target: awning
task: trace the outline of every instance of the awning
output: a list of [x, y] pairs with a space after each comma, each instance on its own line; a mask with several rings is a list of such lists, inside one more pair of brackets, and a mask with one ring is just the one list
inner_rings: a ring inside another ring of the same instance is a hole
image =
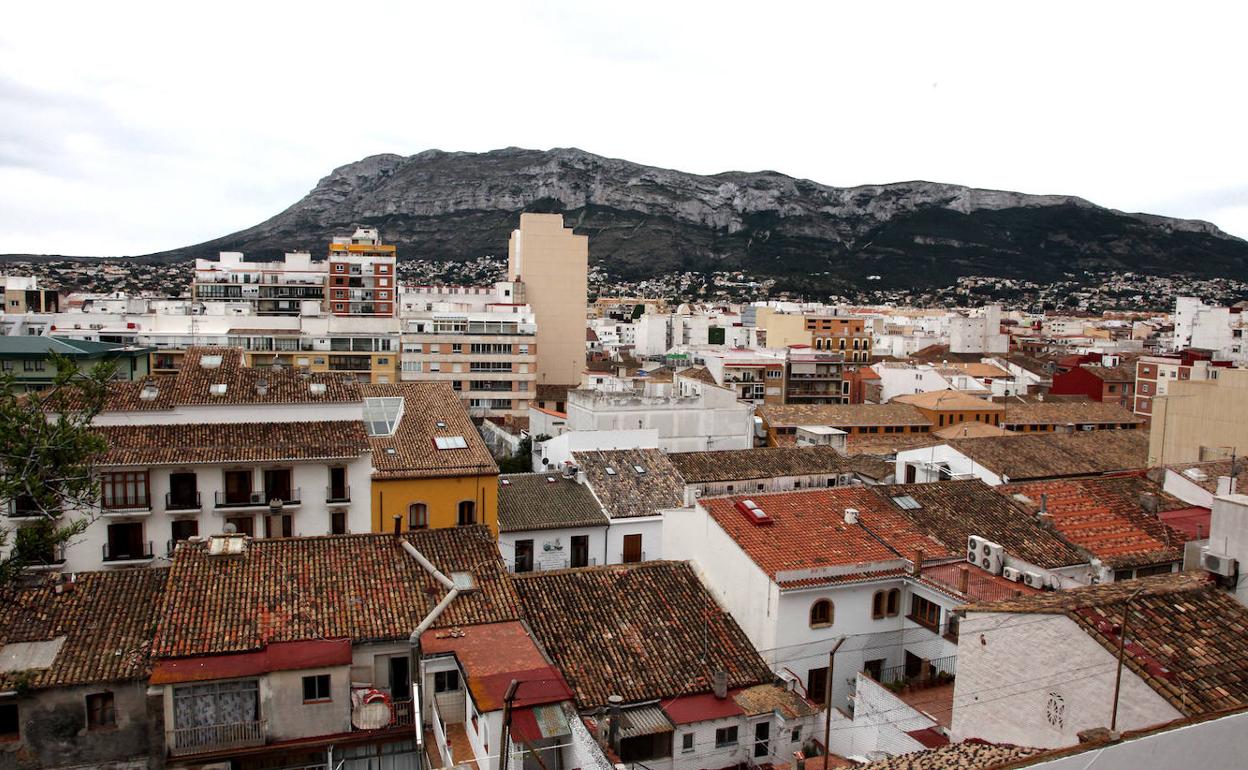
[[619, 738], [624, 739], [653, 734], [673, 732], [674, 727], [662, 709], [658, 705], [632, 708], [622, 712], [619, 733]]

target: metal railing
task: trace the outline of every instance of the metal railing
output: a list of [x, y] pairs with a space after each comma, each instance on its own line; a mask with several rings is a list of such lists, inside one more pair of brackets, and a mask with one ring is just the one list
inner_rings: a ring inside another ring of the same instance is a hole
[[643, 550], [637, 559], [629, 560], [624, 553], [620, 553], [620, 559], [621, 563], [638, 563], [646, 561], [646, 554]]
[[165, 509], [170, 511], [187, 510], [199, 510], [202, 508], [200, 492], [196, 491], [189, 494], [181, 494], [175, 495], [171, 492], [165, 494]]
[[922, 666], [918, 672], [907, 675], [905, 665], [895, 666], [881, 669], [880, 676], [876, 679], [881, 684], [897, 683], [903, 685], [926, 686], [952, 681], [956, 674], [956, 656], [949, 656], [944, 658], [925, 660], [926, 666]]
[[140, 543], [138, 549], [128, 546], [115, 549], [106, 542], [102, 547], [102, 561], [109, 562], [154, 559], [153, 542], [148, 540], [145, 544]]
[[133, 513], [151, 512], [152, 508], [150, 498], [118, 499], [103, 498], [101, 505], [104, 515], [122, 515]]
[[270, 499], [280, 499], [285, 505], [301, 503], [301, 490], [297, 488], [269, 491], [256, 491], [232, 494], [220, 491], [214, 493], [215, 508], [268, 507]]
[[326, 502], [331, 503], [350, 502], [351, 498], [350, 485], [336, 488], [331, 486], [326, 488]]
[[266, 741], [264, 720], [174, 729], [169, 734], [170, 753], [175, 756], [209, 752], [263, 745]]
[[30, 556], [26, 558], [26, 568], [34, 571], [60, 568], [66, 561], [64, 544], [53, 544], [49, 550], [42, 554], [34, 556]]

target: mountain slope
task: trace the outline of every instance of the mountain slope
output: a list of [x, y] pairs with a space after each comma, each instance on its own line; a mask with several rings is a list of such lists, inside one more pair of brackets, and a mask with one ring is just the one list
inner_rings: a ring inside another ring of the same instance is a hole
[[590, 236], [590, 259], [621, 277], [640, 277], [673, 270], [739, 269], [796, 280], [827, 273], [818, 283], [857, 282], [869, 275], [883, 275], [882, 287], [946, 285], [959, 275], [993, 275], [1048, 281], [1071, 269], [1096, 268], [1248, 278], [1248, 242], [1226, 235], [1209, 223], [1118, 212], [1069, 196], [1037, 196], [925, 182], [837, 188], [772, 172], [733, 172], [704, 176], [650, 167], [570, 149], [539, 151], [510, 148], [486, 153], [450, 153], [432, 150], [408, 157], [381, 154], [336, 169], [299, 202], [260, 225], [202, 244], [154, 255], [158, 260], [210, 256], [220, 250], [243, 250], [251, 258], [271, 257], [296, 248], [322, 254], [330, 237], [358, 225], [377, 225], [387, 242], [398, 244], [401, 259], [464, 259], [503, 253], [520, 211], [562, 211], [568, 224]]

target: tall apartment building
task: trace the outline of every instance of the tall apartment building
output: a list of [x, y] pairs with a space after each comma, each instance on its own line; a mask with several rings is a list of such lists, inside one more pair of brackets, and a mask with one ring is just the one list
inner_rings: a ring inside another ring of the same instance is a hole
[[1210, 380], [1175, 380], [1168, 382], [1168, 394], [1154, 398], [1149, 437], [1148, 467], [1180, 463], [1203, 462], [1228, 459], [1233, 456], [1242, 457], [1248, 454], [1248, 370], [1235, 368], [1210, 369]]
[[53, 289], [40, 288], [34, 276], [8, 276], [0, 275], [0, 298], [4, 299], [0, 313], [18, 314], [29, 313], [54, 313], [58, 311], [59, 303], [59, 293]]
[[1153, 409], [1153, 399], [1168, 394], [1170, 382], [1178, 381], [1215, 379], [1217, 374], [1215, 367], [1221, 368], [1230, 367], [1230, 361], [1210, 361], [1208, 354], [1196, 351], [1186, 351], [1173, 356], [1143, 356], [1136, 361], [1135, 371], [1136, 377], [1133, 401], [1133, 412], [1147, 419], [1151, 417]]
[[400, 293], [401, 335], [401, 380], [448, 381], [473, 416], [500, 415], [526, 416], [529, 404], [536, 399], [537, 336], [538, 330], [531, 307], [513, 301], [522, 288], [508, 281], [492, 286], [441, 286], [407, 287]]
[[197, 259], [191, 287], [192, 301], [198, 303], [232, 303], [238, 306], [248, 306], [255, 315], [278, 315], [297, 316], [307, 312], [320, 312], [325, 296], [327, 265], [324, 261], [313, 261], [310, 254], [305, 252], [287, 253], [281, 261], [247, 262], [241, 252], [221, 252], [217, 260]]
[[537, 325], [536, 343], [539, 351], [536, 363], [536, 384], [541, 385], [578, 385], [585, 365], [585, 329], [587, 313], [588, 273], [588, 236], [574, 234], [571, 228], [564, 227], [562, 215], [522, 213], [519, 228], [513, 231], [509, 244], [508, 281], [522, 285], [522, 293], [514, 300], [531, 306]]
[[844, 369], [845, 355], [839, 352], [826, 352], [803, 348], [790, 348], [785, 371], [784, 404], [846, 404], [850, 402], [849, 388], [844, 381]]
[[360, 228], [350, 237], [335, 237], [329, 247], [329, 281], [327, 302], [329, 313], [340, 316], [360, 316], [393, 317], [396, 307], [396, 250], [394, 246], [382, 244], [376, 228]]
[[812, 336], [812, 345], [816, 351], [836, 351], [842, 353], [848, 362], [868, 362], [872, 358], [873, 334], [866, 328], [865, 319], [831, 316], [807, 316], [805, 320], [806, 329]]

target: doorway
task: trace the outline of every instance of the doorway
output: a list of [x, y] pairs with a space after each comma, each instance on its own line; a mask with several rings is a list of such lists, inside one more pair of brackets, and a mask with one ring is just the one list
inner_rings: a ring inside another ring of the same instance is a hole
[[574, 568], [579, 567], [584, 567], [589, 565], [589, 544], [587, 535], [575, 535], [570, 538], [570, 566]]
[[636, 563], [643, 561], [642, 540], [642, 534], [630, 534], [623, 537], [623, 543], [622, 562], [627, 563]]

